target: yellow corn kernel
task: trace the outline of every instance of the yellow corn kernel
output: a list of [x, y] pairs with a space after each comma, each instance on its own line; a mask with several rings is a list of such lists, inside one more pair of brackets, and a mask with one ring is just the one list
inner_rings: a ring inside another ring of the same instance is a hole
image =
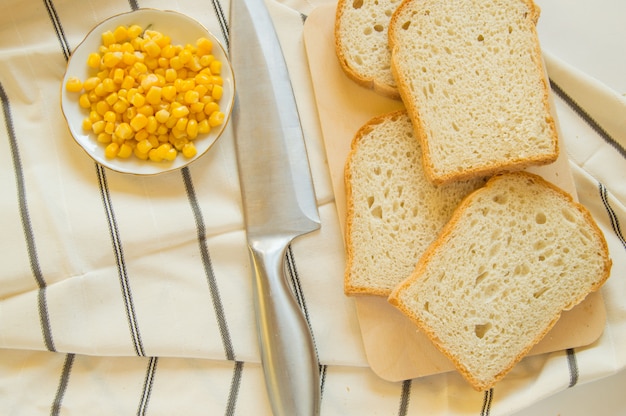
[[193, 119], [189, 119], [187, 123], [186, 130], [187, 135], [190, 139], [194, 139], [198, 136], [199, 130], [197, 121]]
[[198, 122], [198, 134], [206, 134], [210, 132], [211, 127], [208, 122], [208, 119], [204, 119]]
[[172, 148], [171, 144], [167, 143], [162, 143], [164, 144], [161, 144], [155, 149], [157, 153], [159, 158], [162, 160], [167, 158], [168, 151], [172, 149]]
[[219, 111], [214, 111], [209, 117], [208, 122], [211, 127], [215, 127], [220, 125], [223, 123], [225, 116], [223, 112]]
[[203, 113], [204, 108], [204, 104], [200, 102], [196, 102], [191, 104], [190, 103], [189, 109], [190, 107], [190, 112], [194, 114], [200, 114], [204, 115], [204, 111]]
[[176, 149], [172, 147], [170, 147], [164, 157], [164, 159], [168, 161], [172, 161], [176, 159], [178, 153]]
[[184, 117], [188, 115], [189, 113], [189, 108], [183, 104], [172, 109], [171, 114], [173, 117], [178, 118]]
[[112, 139], [112, 136], [109, 134], [102, 132], [97, 135], [97, 140], [99, 143], [106, 144], [111, 143]]
[[157, 122], [162, 124], [167, 122], [166, 121], [169, 119], [170, 115], [169, 111], [165, 109], [161, 109], [156, 112], [154, 116]]
[[121, 62], [123, 57], [123, 53], [121, 52], [107, 52], [103, 55], [102, 60], [102, 65], [103, 65], [107, 68], [112, 68], [114, 67]]
[[98, 101], [96, 104], [95, 110], [101, 115], [104, 116], [104, 115], [108, 110], [109, 112], [110, 107], [106, 101]]
[[130, 75], [126, 75], [123, 80], [120, 87], [127, 90], [133, 87], [135, 83], [135, 79], [131, 76]]
[[106, 111], [103, 116], [103, 120], [106, 122], [115, 122], [116, 120], [116, 114], [114, 111], [108, 110], [110, 111]]
[[127, 100], [124, 98], [120, 98], [118, 95], [118, 100], [113, 104], [112, 109], [118, 114], [124, 114], [128, 107], [129, 106]]
[[117, 26], [113, 32], [113, 33], [115, 40], [117, 43], [121, 43], [127, 40], [128, 38], [128, 31], [126, 26]]
[[115, 130], [114, 134], [123, 140], [127, 140], [130, 139], [133, 135], [134, 134], [133, 130], [129, 124], [124, 122], [119, 124], [118, 124]]
[[87, 109], [91, 107], [91, 102], [89, 99], [88, 94], [84, 93], [79, 97], [79, 103], [80, 107]]
[[105, 120], [105, 123], [104, 132], [108, 134], [112, 134], [115, 132], [115, 128], [116, 128], [115, 122], [106, 122]]
[[214, 85], [211, 94], [212, 98], [216, 99], [214, 100], [219, 100], [222, 98], [223, 94], [223, 87], [220, 85]]
[[147, 54], [149, 56], [153, 58], [160, 56], [161, 51], [161, 47], [154, 40], [150, 39], [148, 39], [143, 43], [142, 48]]
[[112, 77], [115, 84], [121, 84], [123, 81], [125, 77], [125, 75], [124, 70], [121, 68], [115, 68], [114, 70], [113, 77]]
[[138, 114], [142, 114], [147, 117], [154, 115], [154, 109], [151, 105], [147, 104], [146, 104], [136, 109], [138, 113]]
[[137, 131], [134, 136], [135, 140], [138, 142], [148, 139], [150, 134], [144, 129], [140, 129], [142, 130]]
[[184, 64], [181, 60], [179, 56], [178, 55], [173, 57], [170, 60], [170, 67], [176, 70], [179, 70], [183, 68]]
[[186, 131], [187, 126], [189, 119], [185, 117], [180, 117], [176, 123], [175, 128], [182, 132]]
[[192, 55], [191, 51], [187, 49], [183, 49], [178, 55], [180, 61], [183, 65], [189, 62], [192, 57]]
[[147, 155], [148, 153], [153, 147], [149, 140], [147, 139], [143, 139], [145, 140], [138, 141], [136, 149], [140, 152], [145, 154]]
[[152, 146], [154, 148], [158, 147], [160, 143], [157, 136], [155, 135], [149, 135], [148, 138], [148, 140]]
[[147, 123], [145, 127], [146, 131], [151, 134], [155, 134], [157, 131], [159, 124], [154, 116], [148, 116], [147, 119]]
[[77, 77], [69, 77], [66, 83], [66, 90], [69, 92], [80, 92], [83, 88], [83, 84], [81, 80]]
[[106, 47], [114, 43], [115, 43], [115, 37], [112, 31], [107, 31], [102, 34], [102, 45]]
[[212, 61], [213, 62], [215, 59], [214, 55], [208, 54], [206, 55], [201, 56], [200, 61], [201, 65], [206, 68], [209, 68]]
[[101, 79], [97, 77], [88, 77], [83, 83], [83, 87], [86, 91], [90, 91], [94, 89], [97, 85], [101, 83]]
[[200, 62], [200, 60], [198, 56], [194, 55], [192, 55], [191, 59], [187, 62], [186, 67], [195, 72], [199, 71], [203, 68]]
[[196, 40], [197, 51], [199, 55], [204, 55], [209, 54], [212, 50], [213, 46], [212, 41], [204, 37], [202, 37]]
[[154, 57], [147, 56], [146, 58], [145, 56], [144, 62], [148, 69], [153, 71], [160, 67], [159, 66], [158, 59]]
[[172, 85], [167, 85], [162, 88], [161, 96], [162, 94], [162, 99], [166, 100], [167, 101], [172, 102], [176, 97], [177, 92], [175, 87]]
[[123, 158], [127, 158], [131, 156], [133, 151], [133, 149], [129, 144], [125, 143], [123, 143], [120, 147], [118, 152], [117, 157]]
[[136, 145], [138, 146], [134, 148], [133, 153], [138, 159], [143, 160], [147, 160], [148, 158], [148, 153], [146, 152], [142, 152], [139, 147], [139, 145]]
[[221, 76], [217, 75], [213, 75], [211, 78], [211, 83], [215, 85], [218, 85], [223, 86], [223, 79]]
[[127, 34], [128, 38], [131, 39], [138, 38], [136, 37], [140, 36], [144, 29], [140, 26], [135, 24], [128, 27]]
[[162, 92], [162, 88], [158, 86], [151, 86], [146, 94], [146, 100], [149, 104], [153, 105], [157, 105], [161, 103]]
[[101, 85], [103, 86], [105, 93], [110, 93], [116, 90], [116, 87], [114, 82], [112, 78], [105, 78], [104, 80], [103, 78]]
[[104, 120], [99, 120], [92, 123], [92, 131], [97, 135], [103, 132], [104, 132], [104, 130], [106, 123]]
[[140, 113], [139, 113], [130, 121], [130, 125], [135, 132], [136, 132], [144, 128], [148, 123], [148, 119], [144, 114]]
[[218, 60], [214, 60], [210, 63], [209, 68], [210, 70], [213, 75], [217, 75], [221, 74], [222, 66], [222, 62]]
[[97, 121], [102, 120], [102, 116], [95, 111], [93, 109], [89, 114], [89, 119], [90, 119], [92, 123]]
[[106, 146], [105, 151], [105, 157], [109, 158], [111, 159], [116, 157], [119, 151], [119, 147], [120, 147], [117, 143], [113, 142], [111, 142]]
[[211, 76], [205, 73], [201, 72], [195, 76], [194, 80], [197, 85], [201, 85], [210, 84], [212, 80]]
[[170, 131], [171, 136], [175, 138], [175, 139], [179, 139], [186, 138], [186, 131], [180, 129], [175, 126], [173, 126]]
[[148, 152], [148, 156], [151, 161], [156, 162], [160, 162], [164, 159], [160, 156], [158, 149], [152, 149]]
[[106, 99], [105, 100], [109, 106], [113, 106], [118, 100], [118, 95], [116, 92], [112, 92], [104, 98]]
[[157, 137], [158, 141], [161, 143], [168, 143], [169, 141], [169, 129], [168, 132], [163, 134], [159, 134]]
[[197, 103], [199, 100], [200, 95], [197, 91], [193, 90], [187, 90], [185, 93], [184, 97], [184, 101], [186, 104], [190, 104]]
[[92, 124], [93, 124], [90, 118], [88, 117], [87, 117], [83, 119], [82, 126], [83, 130], [88, 131], [90, 131], [92, 128]]
[[87, 62], [88, 67], [95, 69], [99, 69], [100, 67], [101, 61], [101, 57], [99, 53], [93, 52], [88, 55]]
[[209, 116], [213, 113], [220, 110], [219, 104], [218, 104], [214, 101], [210, 101], [206, 103], [205, 102], [204, 113], [208, 116]]
[[132, 105], [136, 107], [140, 107], [144, 105], [146, 100], [144, 95], [138, 92], [134, 94], [133, 94], [129, 101]]
[[182, 151], [183, 155], [187, 158], [191, 158], [195, 156], [197, 154], [197, 150], [194, 144], [192, 143], [188, 143], [183, 146]]
[[97, 84], [93, 90], [93, 91], [96, 96], [101, 97], [105, 96], [107, 93], [103, 84], [101, 83]]

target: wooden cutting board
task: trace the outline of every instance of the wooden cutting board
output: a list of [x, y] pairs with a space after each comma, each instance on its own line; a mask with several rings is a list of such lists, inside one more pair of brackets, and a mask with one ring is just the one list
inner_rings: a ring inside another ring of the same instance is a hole
[[[334, 35], [335, 5], [329, 4], [315, 9], [307, 18], [304, 29], [304, 39], [313, 85], [342, 232], [344, 227], [345, 211], [344, 167], [351, 143], [356, 131], [372, 117], [391, 111], [403, 108], [402, 102], [385, 98], [357, 85], [345, 76], [336, 58], [334, 46]], [[436, 349], [411, 321], [390, 305], [384, 297], [365, 296], [354, 298], [368, 362], [375, 373], [385, 380], [398, 381], [454, 370], [452, 363]], [[556, 325], [538, 345], [531, 351], [531, 355], [587, 345], [598, 339], [604, 328], [606, 317], [605, 305], [599, 291], [589, 295], [586, 300], [570, 311], [564, 313]], [[576, 192], [563, 143], [561, 143], [561, 157], [554, 164], [532, 170], [576, 196]]]

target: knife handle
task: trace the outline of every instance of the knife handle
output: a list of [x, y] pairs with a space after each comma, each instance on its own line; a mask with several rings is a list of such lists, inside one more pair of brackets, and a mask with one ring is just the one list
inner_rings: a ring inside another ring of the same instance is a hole
[[284, 276], [284, 268], [286, 251], [291, 239], [287, 237], [278, 237], [271, 239], [266, 238], [256, 242], [250, 242], [249, 246], [253, 269], [253, 293], [261, 358], [268, 393], [274, 416], [311, 416], [319, 414], [320, 397], [319, 367], [310, 331], [303, 314], [296, 302]]

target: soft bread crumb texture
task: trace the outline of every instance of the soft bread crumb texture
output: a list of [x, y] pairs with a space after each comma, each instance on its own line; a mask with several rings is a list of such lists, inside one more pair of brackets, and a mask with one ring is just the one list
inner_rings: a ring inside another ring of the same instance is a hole
[[407, 0], [397, 10], [390, 24], [389, 39], [392, 50], [392, 66], [402, 98], [415, 122], [419, 124], [420, 137], [425, 145], [427, 173], [433, 181], [442, 182], [481, 173], [488, 174], [507, 168], [549, 163], [558, 157], [558, 143], [556, 127], [550, 111], [548, 96], [549, 88], [545, 75], [536, 28], [539, 10], [531, 1], [517, 0], [462, 0], [446, 1], [424, 0]]
[[603, 235], [587, 210], [562, 191], [537, 176], [520, 172], [498, 175], [489, 181], [486, 186], [470, 195], [457, 210], [437, 241], [433, 243], [416, 268], [415, 273], [393, 292], [389, 301], [415, 321], [478, 391], [490, 388], [510, 370], [555, 324], [563, 310], [568, 310], [583, 300], [587, 294], [600, 288], [608, 277], [611, 266], [607, 245]]
[[388, 43], [388, 26], [392, 15], [402, 0], [338, 0], [335, 22], [335, 48], [340, 64], [346, 75], [359, 84], [387, 97], [399, 99], [396, 82], [391, 71], [391, 53]]
[[423, 171], [420, 145], [414, 136], [411, 122], [405, 110], [375, 117], [363, 126], [355, 136], [346, 165], [347, 212], [346, 229], [347, 262], [344, 287], [347, 294], [366, 294], [388, 296], [393, 288], [411, 274], [419, 258], [438, 234], [462, 199], [470, 192], [485, 184], [483, 179], [477, 179], [439, 186], [434, 185], [427, 180]]

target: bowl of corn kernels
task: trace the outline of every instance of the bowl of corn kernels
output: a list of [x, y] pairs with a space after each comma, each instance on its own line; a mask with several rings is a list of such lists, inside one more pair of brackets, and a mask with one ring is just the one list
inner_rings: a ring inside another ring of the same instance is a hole
[[61, 87], [61, 106], [70, 131], [75, 140], [96, 162], [117, 172], [144, 175], [151, 175], [183, 168], [206, 153], [223, 133], [231, 114], [235, 93], [235, 80], [225, 51], [219, 40], [208, 30], [194, 19], [177, 12], [152, 9], [140, 9], [109, 18], [92, 29], [71, 55]]

